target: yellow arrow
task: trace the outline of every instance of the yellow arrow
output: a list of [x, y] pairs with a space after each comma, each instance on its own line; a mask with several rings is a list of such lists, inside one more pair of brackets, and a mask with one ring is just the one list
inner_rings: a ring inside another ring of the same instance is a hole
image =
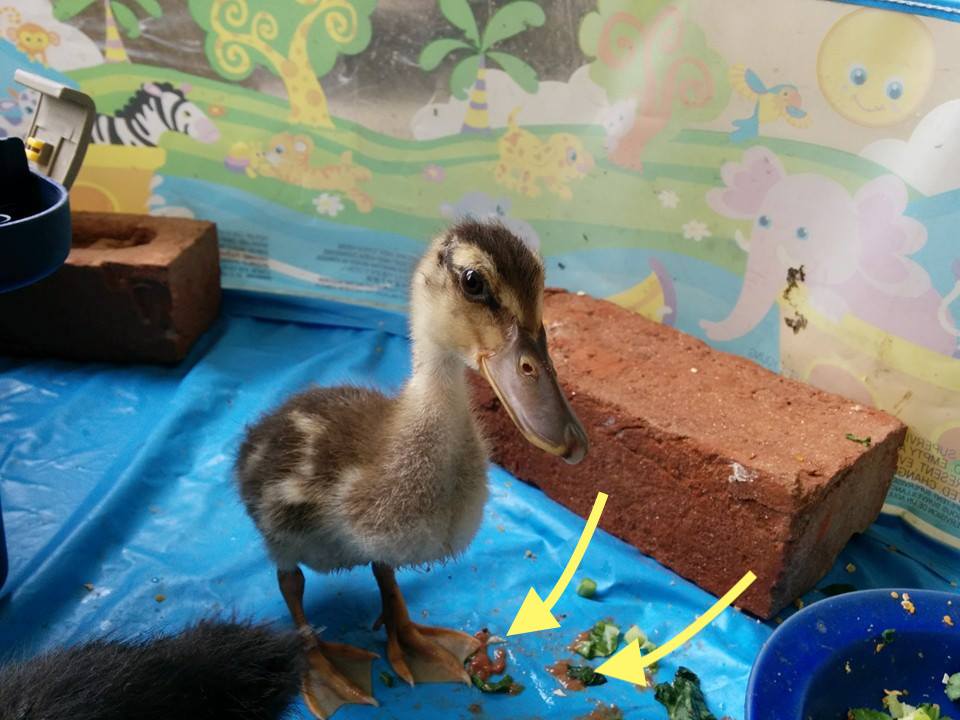
[[595, 670], [607, 676], [642, 686], [647, 684], [644, 668], [658, 661], [687, 642], [717, 617], [731, 604], [757, 579], [754, 573], [748, 571], [737, 583], [706, 612], [669, 641], [648, 654], [641, 656], [639, 640], [634, 640]]
[[559, 579], [544, 601], [531, 586], [507, 634], [509, 636], [556, 628], [560, 625], [551, 611], [571, 581], [575, 572], [583, 557], [597, 526], [608, 496], [604, 492], [599, 492], [594, 505], [572, 555]]

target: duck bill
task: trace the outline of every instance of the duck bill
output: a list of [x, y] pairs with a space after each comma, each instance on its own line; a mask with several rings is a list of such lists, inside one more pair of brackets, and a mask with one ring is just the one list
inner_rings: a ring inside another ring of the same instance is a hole
[[511, 419], [529, 442], [547, 452], [561, 457], [570, 464], [576, 464], [586, 456], [588, 445], [586, 433], [567, 401], [557, 381], [556, 373], [547, 351], [545, 332], [542, 327], [537, 338], [524, 331], [515, 332], [507, 346], [495, 354], [480, 357], [478, 362], [480, 370], [504, 406]]

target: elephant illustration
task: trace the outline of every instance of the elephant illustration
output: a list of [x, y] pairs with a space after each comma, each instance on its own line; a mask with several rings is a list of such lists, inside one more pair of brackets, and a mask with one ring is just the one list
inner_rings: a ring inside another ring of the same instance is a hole
[[811, 307], [836, 323], [849, 314], [891, 334], [951, 357], [956, 351], [959, 332], [950, 318], [948, 305], [952, 295], [940, 297], [925, 269], [908, 257], [926, 244], [926, 227], [904, 214], [909, 196], [904, 184], [897, 176], [885, 175], [865, 183], [853, 196], [837, 182], [818, 174], [787, 174], [777, 157], [765, 147], [754, 147], [746, 151], [741, 161], [728, 163], [720, 170], [725, 186], [708, 191], [707, 202], [714, 211], [728, 218], [754, 222], [749, 240], [737, 232], [737, 243], [748, 252], [747, 268], [737, 304], [722, 321], [700, 321], [709, 338], [720, 341], [736, 339], [753, 329], [782, 295], [789, 275], [805, 284]]
[[[909, 194], [902, 180], [890, 174], [869, 181], [853, 194], [836, 182], [819, 174], [787, 174], [775, 154], [759, 145], [746, 151], [740, 161], [727, 163], [720, 169], [724, 187], [708, 190], [707, 203], [716, 212], [728, 218], [753, 222], [749, 238], [737, 230], [735, 240], [749, 256], [739, 297], [725, 318], [715, 321], [704, 319], [700, 323], [709, 338], [718, 341], [734, 340], [751, 331], [776, 303], [781, 311], [780, 354], [782, 373], [858, 402], [893, 412], [911, 427], [910, 446], [935, 448], [939, 455], [940, 470], [924, 470], [923, 482], [936, 488], [946, 475], [960, 477], [960, 380], [957, 357], [958, 330], [949, 306], [960, 297], [960, 263], [953, 264], [958, 283], [943, 297], [936, 291], [926, 270], [909, 257], [927, 243], [926, 228], [905, 214]], [[913, 476], [918, 466], [902, 465], [902, 475]]]

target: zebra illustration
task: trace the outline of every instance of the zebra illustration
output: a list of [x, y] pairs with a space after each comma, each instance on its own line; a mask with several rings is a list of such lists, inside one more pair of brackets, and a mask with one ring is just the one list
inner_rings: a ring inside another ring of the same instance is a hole
[[202, 143], [213, 143], [219, 139], [220, 133], [213, 121], [194, 103], [185, 97], [191, 86], [185, 84], [178, 87], [166, 82], [149, 82], [142, 85], [122, 109], [111, 115], [99, 114], [95, 121], [92, 134], [93, 142], [99, 144], [154, 147], [165, 132], [170, 131], [184, 134]]

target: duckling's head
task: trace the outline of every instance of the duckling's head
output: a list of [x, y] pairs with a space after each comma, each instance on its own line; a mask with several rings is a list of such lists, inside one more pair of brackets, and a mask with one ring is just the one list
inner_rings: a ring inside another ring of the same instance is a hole
[[548, 351], [542, 319], [544, 272], [543, 264], [524, 242], [500, 223], [465, 220], [451, 227], [434, 241], [414, 274], [411, 302], [411, 320], [415, 352], [458, 358], [484, 375], [512, 419], [531, 444], [575, 464], [585, 457], [588, 445], [586, 434], [560, 388]]

